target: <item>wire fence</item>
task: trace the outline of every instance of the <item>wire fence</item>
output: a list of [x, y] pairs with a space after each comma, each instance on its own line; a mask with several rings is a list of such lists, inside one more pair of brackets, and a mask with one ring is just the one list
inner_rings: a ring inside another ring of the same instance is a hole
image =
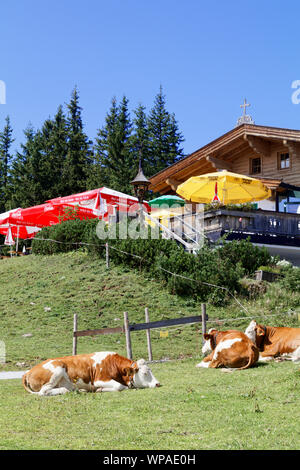
[[[207, 323], [225, 323], [237, 321], [242, 321], [248, 319], [259, 318], [279, 316], [285, 316], [291, 312], [284, 312], [273, 314], [265, 314], [261, 313], [253, 315], [248, 310], [227, 287], [221, 286], [211, 283], [188, 277], [168, 270], [158, 265], [157, 268], [165, 272], [171, 276], [176, 277], [187, 280], [191, 282], [198, 283], [211, 287], [225, 291], [229, 294], [232, 298], [249, 316], [245, 317], [246, 316], [241, 317], [218, 319], [207, 320]], [[36, 237], [33, 239], [40, 241], [46, 241], [60, 244], [75, 245], [76, 247], [81, 246], [91, 246], [107, 248], [114, 250], [126, 255], [140, 259], [141, 261], [146, 260], [142, 256], [122, 250], [111, 245], [107, 243], [103, 244], [99, 244], [82, 242], [70, 242], [60, 241], [52, 239], [40, 238]], [[180, 329], [183, 327], [175, 328], [176, 329]], [[33, 240], [31, 239], [26, 239], [24, 240]], [[1, 246], [8, 246], [6, 245], [0, 245]]]
[[[195, 279], [167, 270], [160, 266], [157, 267], [171, 276], [187, 280], [194, 283], [198, 283], [206, 285], [215, 289], [220, 289], [227, 292], [237, 304], [248, 316], [215, 319], [207, 317], [206, 324], [214, 325], [218, 326], [226, 324], [230, 324], [236, 322], [245, 322], [246, 320], [261, 319], [266, 319], [274, 317], [285, 317], [292, 314], [297, 315], [299, 321], [299, 313], [290, 311], [286, 312], [281, 312], [273, 314], [265, 314], [261, 312], [252, 314], [227, 287], [221, 286], [211, 283]], [[176, 333], [197, 324], [198, 328], [196, 326], [196, 346], [194, 350], [198, 355], [201, 354], [201, 339], [203, 331], [203, 327], [198, 323], [191, 323], [186, 325], [161, 327], [160, 329], [151, 329], [151, 334], [153, 334], [161, 336], [161, 330], [168, 330], [168, 336]], [[108, 243], [100, 244], [81, 242], [68, 242], [51, 239], [41, 238], [35, 238], [35, 240], [42, 241], [49, 241], [54, 243], [72, 245], [77, 248], [80, 246], [92, 246], [112, 249], [125, 255], [140, 259], [141, 263], [145, 258], [137, 254], [128, 252], [112, 246]], [[6, 356], [6, 360], [13, 360], [15, 359], [7, 354]], [[20, 358], [21, 364], [27, 361]], [[65, 354], [69, 354], [68, 350]], [[5, 245], [0, 245], [1, 246], [7, 246]]]

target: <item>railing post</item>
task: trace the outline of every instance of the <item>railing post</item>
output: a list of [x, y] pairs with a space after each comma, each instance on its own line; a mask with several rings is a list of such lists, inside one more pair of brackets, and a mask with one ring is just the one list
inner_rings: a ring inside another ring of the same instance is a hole
[[127, 356], [130, 359], [132, 359], [132, 352], [131, 341], [129, 325], [128, 317], [128, 313], [126, 312], [124, 312], [124, 326], [126, 342]]
[[[151, 340], [150, 329], [147, 329], [146, 331], [147, 343], [148, 353], [149, 361], [152, 361], [153, 359], [152, 353]], [[145, 319], [146, 323], [149, 323], [149, 312], [147, 306], [145, 309]]]
[[106, 268], [109, 268], [109, 246], [107, 242], [106, 242], [105, 246], [106, 250]]
[[77, 353], [77, 338], [74, 334], [77, 330], [77, 314], [74, 314], [73, 323], [73, 355], [76, 355]]
[[204, 342], [203, 336], [205, 332], [206, 334], [206, 304], [204, 303], [201, 304], [202, 318], [202, 342]]

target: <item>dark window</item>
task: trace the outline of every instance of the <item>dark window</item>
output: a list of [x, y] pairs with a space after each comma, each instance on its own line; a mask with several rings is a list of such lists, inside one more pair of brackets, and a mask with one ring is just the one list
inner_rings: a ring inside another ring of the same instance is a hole
[[250, 161], [250, 174], [257, 174], [261, 173], [261, 158], [259, 157], [255, 158], [252, 158]]
[[285, 169], [290, 168], [290, 160], [289, 153], [280, 153], [278, 157], [278, 169]]

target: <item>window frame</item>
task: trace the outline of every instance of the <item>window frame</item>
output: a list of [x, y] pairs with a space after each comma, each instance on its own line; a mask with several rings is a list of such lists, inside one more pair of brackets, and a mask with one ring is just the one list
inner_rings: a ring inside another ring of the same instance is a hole
[[[254, 157], [250, 157], [249, 162], [249, 174], [252, 175], [258, 175], [262, 173], [262, 158], [259, 156], [252, 156]], [[255, 160], [259, 160], [260, 162], [260, 167], [259, 165], [260, 171], [258, 172], [253, 172], [253, 161]]]
[[[282, 151], [277, 153], [277, 167], [278, 171], [290, 170], [291, 168], [291, 156], [290, 152], [282, 152]], [[280, 157], [284, 155], [288, 155], [289, 166], [282, 167], [281, 164], [282, 161]]]

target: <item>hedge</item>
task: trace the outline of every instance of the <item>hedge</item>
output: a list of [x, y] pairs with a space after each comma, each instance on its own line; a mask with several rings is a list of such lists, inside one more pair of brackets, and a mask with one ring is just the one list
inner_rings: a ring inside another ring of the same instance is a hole
[[[229, 298], [228, 289], [232, 294], [243, 292], [240, 280], [243, 276], [252, 274], [261, 264], [268, 265], [271, 261], [271, 257], [266, 249], [254, 246], [249, 240], [235, 241], [228, 242], [217, 248], [212, 248], [205, 244], [196, 254], [188, 253], [173, 240], [159, 239], [151, 240], [150, 235], [150, 229], [144, 236], [149, 238], [125, 239], [111, 239], [111, 230], [116, 228], [106, 228], [102, 240], [97, 235], [98, 221], [92, 220], [85, 221], [75, 220], [69, 220], [57, 225], [42, 229], [33, 241], [32, 252], [36, 254], [47, 255], [73, 250], [79, 247], [84, 247], [91, 255], [101, 258], [105, 258], [105, 244], [108, 240], [110, 260], [130, 268], [142, 270], [148, 275], [164, 282], [172, 292], [182, 296], [191, 296], [202, 301], [210, 301], [216, 304], [220, 304]], [[124, 226], [117, 224], [117, 236]], [[215, 285], [226, 289], [217, 288], [208, 284]], [[169, 272], [177, 274], [177, 276], [170, 275]]]

